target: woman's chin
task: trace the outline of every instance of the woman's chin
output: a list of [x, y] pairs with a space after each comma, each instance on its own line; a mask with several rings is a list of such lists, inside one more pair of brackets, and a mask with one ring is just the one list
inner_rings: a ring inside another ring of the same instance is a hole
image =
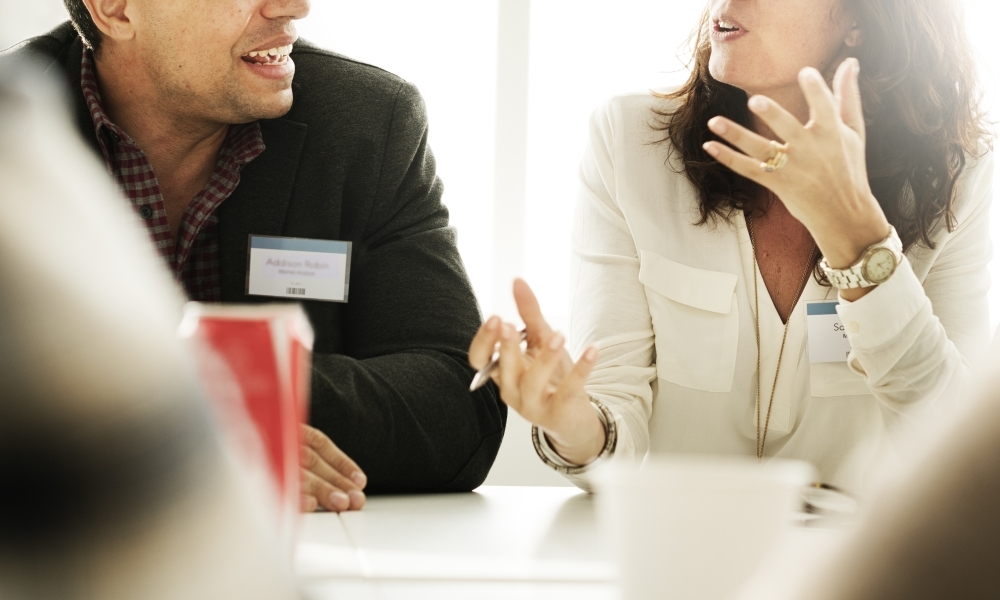
[[766, 93], [770, 90], [787, 86], [797, 86], [797, 72], [793, 72], [787, 77], [777, 79], [765, 76], [753, 76], [760, 70], [749, 66], [740, 68], [731, 63], [716, 65], [714, 63], [710, 65], [709, 72], [713, 79], [721, 83], [743, 90], [749, 95], [760, 93]]
[[710, 63], [709, 72], [713, 79], [719, 82], [742, 89], [746, 89], [744, 86], [748, 84], [745, 77], [741, 77], [740, 71], [730, 64], [720, 61], [721, 64], [717, 64], [714, 60]]

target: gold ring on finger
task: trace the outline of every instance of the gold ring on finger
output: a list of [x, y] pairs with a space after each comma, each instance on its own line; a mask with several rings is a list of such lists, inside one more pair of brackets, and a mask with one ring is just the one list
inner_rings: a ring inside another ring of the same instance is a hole
[[779, 171], [787, 165], [788, 159], [788, 148], [787, 144], [779, 144], [778, 142], [771, 140], [770, 144], [774, 150], [774, 155], [768, 160], [759, 164], [762, 172], [771, 173]]

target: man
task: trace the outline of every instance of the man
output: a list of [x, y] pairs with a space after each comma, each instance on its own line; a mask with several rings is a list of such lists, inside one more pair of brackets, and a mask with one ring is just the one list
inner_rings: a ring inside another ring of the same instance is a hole
[[417, 88], [386, 72], [295, 40], [294, 21], [308, 15], [309, 0], [64, 0], [73, 22], [5, 52], [8, 58], [35, 56], [45, 71], [62, 73], [72, 92], [80, 132], [118, 180], [164, 260], [192, 300], [232, 303], [277, 301], [274, 297], [249, 294], [254, 275], [249, 273], [249, 237], [351, 241], [348, 302], [303, 301], [316, 333], [310, 428], [304, 437], [304, 511], [320, 506], [337, 511], [362, 508], [365, 489], [380, 492], [469, 491], [482, 483], [499, 449], [507, 414], [493, 387], [469, 395], [470, 372], [464, 353], [481, 320], [455, 244], [427, 139], [426, 115]]

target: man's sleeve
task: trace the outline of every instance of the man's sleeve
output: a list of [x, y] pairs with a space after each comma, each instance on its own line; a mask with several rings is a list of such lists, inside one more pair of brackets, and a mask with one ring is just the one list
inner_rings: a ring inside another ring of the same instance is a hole
[[353, 249], [349, 302], [344, 309], [345, 355], [315, 355], [314, 360], [312, 424], [328, 434], [367, 473], [371, 492], [469, 491], [483, 483], [499, 450], [506, 421], [506, 408], [492, 384], [473, 394], [467, 390], [474, 373], [467, 361], [467, 349], [482, 320], [456, 245], [456, 231], [448, 226], [448, 212], [441, 200], [443, 190], [427, 140], [427, 120], [423, 102], [414, 85], [401, 84], [387, 132], [377, 191], [362, 239]]

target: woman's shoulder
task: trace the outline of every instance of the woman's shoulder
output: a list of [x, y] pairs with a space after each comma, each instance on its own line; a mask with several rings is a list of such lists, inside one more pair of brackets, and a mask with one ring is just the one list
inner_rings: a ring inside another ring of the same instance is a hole
[[966, 155], [966, 168], [965, 173], [971, 175], [975, 178], [988, 177], [992, 177], [994, 166], [994, 152], [991, 140], [984, 139], [980, 139], [975, 152]]
[[675, 109], [680, 105], [680, 101], [670, 96], [675, 90], [671, 88], [657, 90], [641, 90], [622, 93], [612, 96], [598, 106], [595, 113], [626, 116], [653, 111], [660, 112], [669, 112]]
[[665, 126], [670, 115], [680, 105], [680, 101], [669, 96], [673, 89], [664, 90], [647, 90], [619, 94], [611, 97], [598, 106], [593, 112], [591, 118], [591, 138], [593, 143], [602, 143], [608, 147], [620, 150], [656, 147], [669, 148], [669, 142]]
[[985, 140], [980, 140], [976, 153], [966, 154], [966, 163], [964, 171], [958, 181], [953, 209], [959, 227], [973, 216], [989, 209], [992, 195], [994, 176], [994, 152], [990, 144]]

